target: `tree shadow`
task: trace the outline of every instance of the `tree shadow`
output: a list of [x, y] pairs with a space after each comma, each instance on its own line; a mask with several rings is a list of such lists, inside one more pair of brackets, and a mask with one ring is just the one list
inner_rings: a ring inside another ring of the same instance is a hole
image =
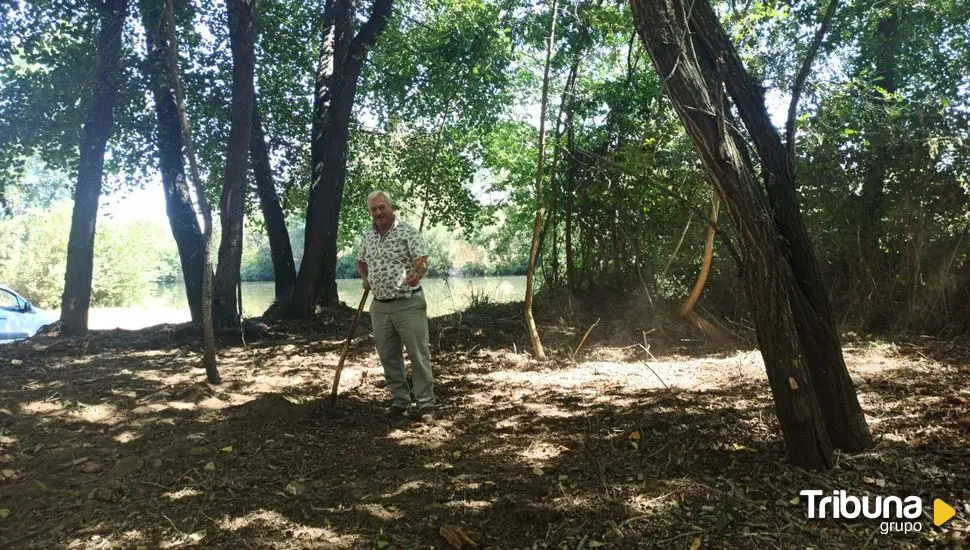
[[794, 500], [802, 489], [843, 489], [860, 494], [914, 494], [959, 505], [968, 485], [964, 439], [956, 420], [965, 409], [963, 386], [950, 385], [966, 375], [967, 365], [912, 364], [869, 378], [860, 390], [879, 444], [870, 452], [841, 457], [831, 472], [809, 472], [787, 465], [768, 386], [737, 382], [712, 391], [636, 389], [616, 383], [565, 383], [561, 378], [580, 366], [564, 362], [538, 365], [501, 343], [506, 336], [484, 333], [481, 340], [447, 341], [435, 350], [441, 418], [433, 423], [390, 424], [381, 414], [387, 398], [367, 333], [353, 342], [347, 379], [335, 409], [327, 408], [330, 383], [343, 335], [315, 327], [281, 341], [258, 341], [222, 350], [225, 385], [205, 385], [195, 347], [128, 348], [117, 335], [93, 335], [85, 348], [78, 340], [19, 345], [4, 357], [0, 382], [0, 504], [9, 514], [0, 520], [0, 546], [15, 548], [102, 545], [121, 547], [191, 545], [213, 548], [380, 548], [445, 547], [438, 530], [447, 525], [460, 529], [484, 548], [538, 547], [686, 548], [699, 538], [705, 547], [846, 547], [941, 544], [945, 533], [925, 523], [923, 532], [906, 539], [881, 534], [872, 522], [814, 522], [807, 520], [804, 502]]

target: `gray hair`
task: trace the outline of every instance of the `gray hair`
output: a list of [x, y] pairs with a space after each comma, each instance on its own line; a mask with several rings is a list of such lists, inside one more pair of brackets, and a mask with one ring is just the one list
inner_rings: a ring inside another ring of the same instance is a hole
[[386, 191], [380, 190], [376, 190], [369, 193], [367, 197], [367, 202], [368, 208], [371, 201], [376, 198], [381, 198], [392, 210], [396, 210], [397, 206], [392, 199], [390, 195]]

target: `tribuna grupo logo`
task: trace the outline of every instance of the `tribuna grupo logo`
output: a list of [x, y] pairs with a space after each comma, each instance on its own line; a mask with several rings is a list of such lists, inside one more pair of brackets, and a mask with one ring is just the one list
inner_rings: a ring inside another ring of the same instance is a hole
[[[807, 513], [809, 519], [856, 519], [861, 518], [882, 520], [879, 531], [883, 534], [894, 532], [905, 533], [922, 531], [922, 524], [918, 520], [923, 513], [923, 500], [917, 496], [900, 497], [896, 496], [863, 496], [859, 497], [847, 494], [845, 490], [832, 491], [828, 496], [823, 490], [802, 490], [799, 494], [807, 499]], [[955, 516], [955, 510], [940, 499], [935, 499], [934, 504], [934, 523], [939, 526]]]

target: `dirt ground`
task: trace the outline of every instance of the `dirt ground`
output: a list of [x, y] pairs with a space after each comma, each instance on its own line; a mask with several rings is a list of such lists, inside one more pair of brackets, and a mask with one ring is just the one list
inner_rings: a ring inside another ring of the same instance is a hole
[[[570, 548], [964, 548], [970, 535], [970, 388], [970, 344], [922, 338], [891, 341], [847, 340], [845, 355], [878, 445], [867, 453], [841, 456], [829, 472], [808, 472], [788, 465], [759, 354], [755, 349], [713, 349], [687, 330], [648, 328], [641, 318], [617, 316], [611, 322], [571, 311], [540, 316], [549, 362], [532, 361], [517, 305], [488, 307], [432, 321], [431, 337], [441, 409], [435, 422], [392, 425], [381, 416], [388, 398], [366, 321], [353, 343], [334, 411], [324, 407], [352, 310], [326, 310], [312, 324], [266, 323], [246, 343], [222, 341], [218, 360], [223, 384], [206, 385], [196, 333], [188, 326], [164, 325], [138, 331], [97, 331], [82, 339], [46, 335], [0, 348], [0, 547], [5, 548]], [[921, 496], [926, 510], [918, 532], [883, 534], [876, 520], [808, 520], [802, 489], [843, 490], [857, 496]], [[943, 527], [933, 526], [931, 504], [937, 497], [955, 507], [958, 515]]]

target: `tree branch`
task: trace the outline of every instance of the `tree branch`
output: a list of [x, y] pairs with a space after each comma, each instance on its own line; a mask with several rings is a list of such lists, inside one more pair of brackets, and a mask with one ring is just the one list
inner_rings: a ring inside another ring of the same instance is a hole
[[788, 116], [786, 124], [786, 141], [787, 157], [790, 168], [794, 171], [795, 157], [795, 132], [797, 105], [805, 82], [823, 39], [838, 8], [839, 0], [831, 0], [821, 23], [815, 35], [800, 69], [796, 77], [792, 90], [792, 96], [788, 111]]
[[347, 56], [347, 60], [361, 60], [365, 47], [372, 46], [376, 43], [377, 38], [387, 26], [390, 16], [392, 10], [393, 0], [374, 0], [370, 17], [361, 27], [357, 34], [354, 38], [349, 48]]
[[[723, 237], [723, 241], [738, 265], [741, 265], [741, 256], [733, 245], [729, 238], [720, 227], [710, 221], [707, 213], [692, 204], [684, 197], [672, 191], [669, 191], [659, 186], [655, 188], [665, 195], [680, 203], [690, 211], [697, 215], [699, 219], [704, 220], [707, 226]], [[576, 152], [591, 159], [599, 161], [607, 166], [636, 179], [638, 181], [646, 183], [643, 176], [635, 173], [631, 170], [612, 160], [587, 150], [583, 149], [576, 149]]]

